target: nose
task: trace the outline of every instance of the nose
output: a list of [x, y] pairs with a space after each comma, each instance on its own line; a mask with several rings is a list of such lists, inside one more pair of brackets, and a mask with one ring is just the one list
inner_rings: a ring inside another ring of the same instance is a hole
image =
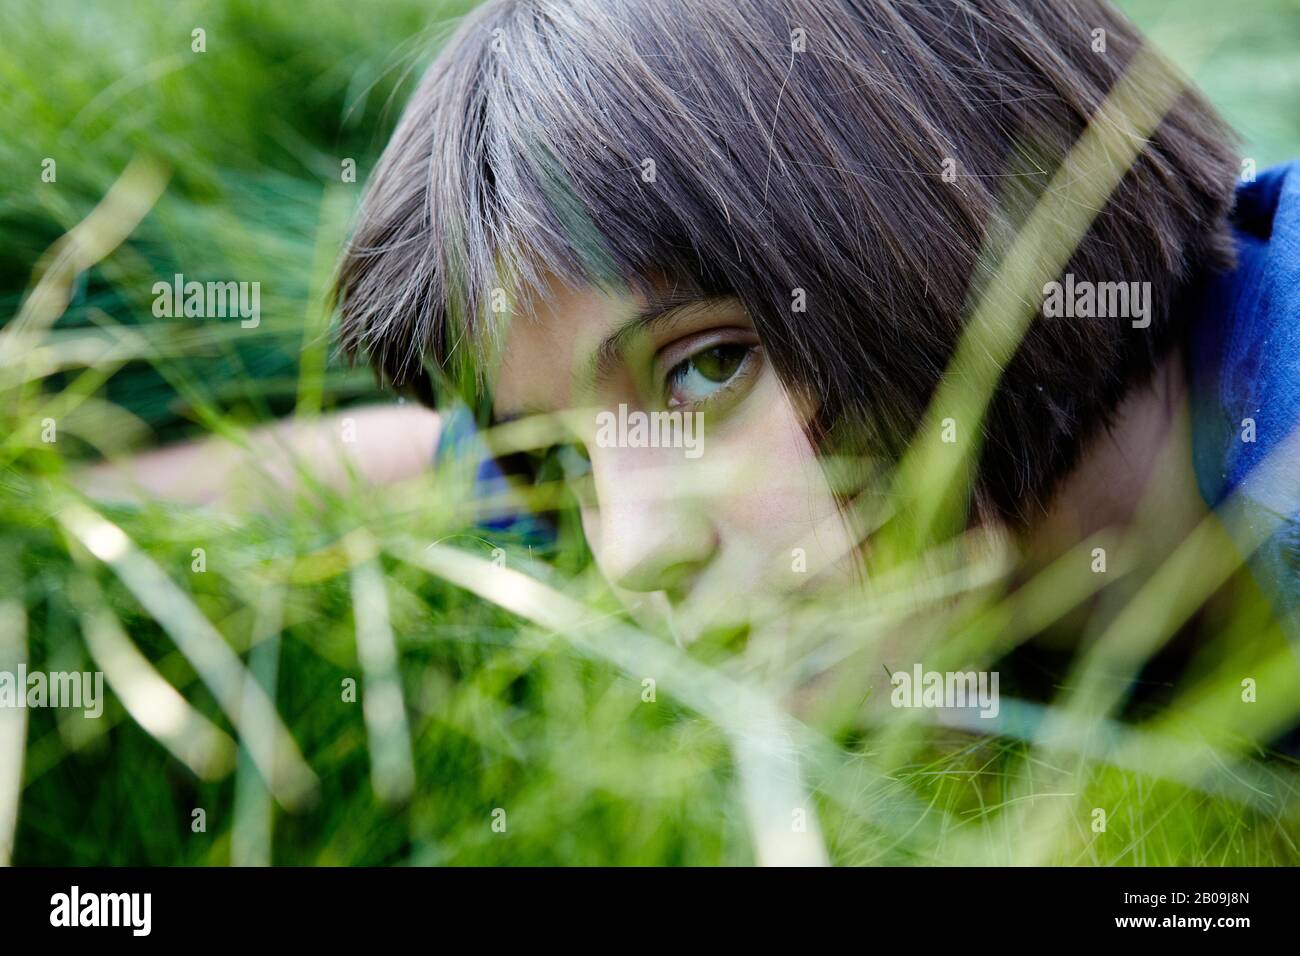
[[602, 572], [611, 584], [626, 591], [643, 592], [667, 591], [672, 596], [681, 592], [712, 562], [720, 546], [718, 530], [706, 511], [707, 502], [685, 492], [680, 454], [668, 449], [608, 449], [591, 450], [592, 476], [595, 484], [597, 512], [587, 523], [587, 538]]

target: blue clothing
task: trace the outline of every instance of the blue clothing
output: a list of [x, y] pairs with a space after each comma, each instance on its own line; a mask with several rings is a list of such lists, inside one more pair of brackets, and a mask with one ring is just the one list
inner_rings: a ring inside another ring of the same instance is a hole
[[[473, 497], [481, 501], [494, 500], [498, 502], [511, 499], [512, 491], [510, 481], [502, 465], [491, 453], [476, 426], [474, 415], [467, 406], [460, 404], [442, 411], [442, 425], [435, 457], [435, 468], [466, 467], [472, 469]], [[495, 515], [483, 517], [477, 525], [486, 534], [510, 538], [536, 552], [546, 553], [554, 544], [554, 529], [549, 523], [521, 508], [511, 511], [500, 510]]]
[[1188, 300], [1198, 302], [1188, 344], [1188, 364], [1191, 390], [1193, 461], [1200, 492], [1210, 507], [1219, 507], [1232, 492], [1240, 492], [1252, 528], [1241, 543], [1247, 550], [1257, 537], [1265, 539], [1250, 559], [1251, 570], [1272, 602], [1294, 644], [1300, 651], [1300, 160], [1264, 171], [1254, 182], [1240, 184], [1232, 217], [1239, 261], [1234, 271], [1204, 278]]

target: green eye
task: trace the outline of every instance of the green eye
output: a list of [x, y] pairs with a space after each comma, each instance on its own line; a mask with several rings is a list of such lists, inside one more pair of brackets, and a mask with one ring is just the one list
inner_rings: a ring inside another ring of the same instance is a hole
[[755, 350], [748, 345], [720, 344], [702, 350], [676, 366], [668, 375], [667, 390], [667, 402], [669, 406], [692, 405], [703, 402], [724, 389], [740, 372]]

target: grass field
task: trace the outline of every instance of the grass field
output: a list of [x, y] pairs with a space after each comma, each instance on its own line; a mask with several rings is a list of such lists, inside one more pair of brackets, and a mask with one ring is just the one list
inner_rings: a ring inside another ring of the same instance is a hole
[[[308, 493], [268, 513], [236, 516], [160, 504], [108, 508], [81, 500], [68, 479], [76, 463], [212, 433], [238, 439], [252, 424], [380, 399], [368, 371], [347, 369], [333, 354], [325, 290], [363, 184], [421, 67], [463, 4], [393, 0], [381, 4], [136, 1], [109, 4], [4, 0], [0, 84], [0, 669], [104, 671], [110, 690], [101, 719], [66, 710], [0, 710], [0, 864], [745, 864], [762, 860], [795, 818], [800, 842], [843, 864], [1047, 863], [1101, 865], [1300, 864], [1300, 763], [1278, 751], [1300, 715], [1300, 676], [1279, 627], [1218, 525], [1205, 527], [1171, 554], [1133, 549], [1098, 603], [1098, 580], [1066, 562], [1015, 589], [1007, 552], [900, 551], [894, 572], [874, 582], [870, 610], [831, 598], [783, 609], [796, 640], [776, 654], [766, 642], [705, 641], [688, 653], [638, 630], [615, 613], [575, 545], [545, 564], [518, 542], [484, 540], [456, 475], [430, 476], [388, 492]], [[1247, 5], [1143, 0], [1120, 5], [1159, 38], [1242, 134], [1241, 150], [1262, 168], [1300, 152], [1300, 6], [1281, 0]], [[923, 642], [937, 663], [1001, 669], [1003, 701], [994, 732], [877, 707], [889, 691], [883, 650], [899, 638]], [[260, 281], [261, 323], [154, 318], [152, 286], [175, 275]], [[816, 696], [793, 693], [816, 678]]]

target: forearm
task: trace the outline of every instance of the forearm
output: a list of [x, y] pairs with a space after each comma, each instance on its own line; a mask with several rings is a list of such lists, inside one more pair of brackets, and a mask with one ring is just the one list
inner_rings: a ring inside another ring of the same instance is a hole
[[436, 413], [416, 405], [388, 405], [352, 408], [310, 421], [283, 421], [252, 430], [246, 448], [218, 437], [183, 443], [87, 468], [76, 481], [90, 497], [115, 501], [161, 500], [184, 504], [240, 503], [269, 489], [293, 490], [306, 479], [340, 491], [355, 478], [364, 484], [381, 487], [414, 476], [431, 466], [441, 424]]

